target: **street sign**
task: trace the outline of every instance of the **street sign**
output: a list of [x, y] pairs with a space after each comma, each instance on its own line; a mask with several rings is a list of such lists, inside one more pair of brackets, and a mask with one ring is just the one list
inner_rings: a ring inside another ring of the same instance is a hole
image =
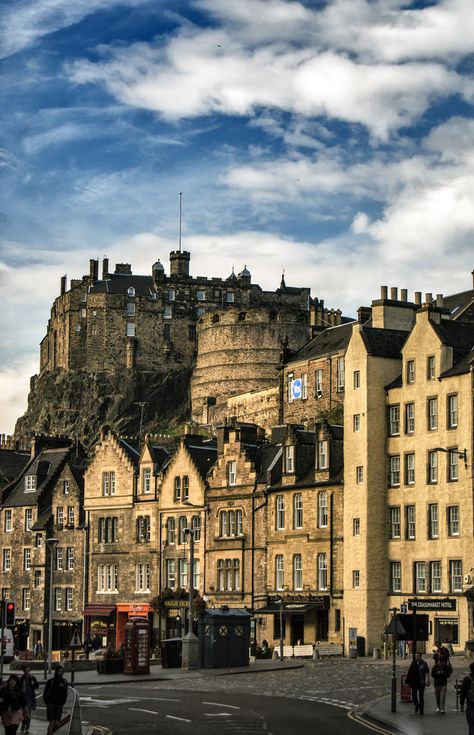
[[404, 627], [395, 615], [391, 620], [385, 629], [385, 634], [389, 634], [399, 636], [406, 636], [406, 631]]
[[433, 598], [425, 598], [423, 599], [409, 599], [408, 604], [410, 609], [423, 610], [446, 611], [456, 611], [456, 598], [443, 598], [445, 599]]
[[69, 646], [70, 649], [76, 649], [83, 648], [83, 644], [80, 637], [79, 632], [75, 629], [72, 636]]

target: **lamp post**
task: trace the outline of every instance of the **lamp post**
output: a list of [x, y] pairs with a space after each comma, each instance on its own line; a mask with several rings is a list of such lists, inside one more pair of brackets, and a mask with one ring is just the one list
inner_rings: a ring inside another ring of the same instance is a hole
[[45, 540], [50, 552], [50, 563], [49, 586], [48, 626], [48, 637], [47, 660], [47, 673], [51, 674], [52, 670], [53, 624], [53, 611], [54, 595], [53, 582], [54, 560], [54, 553], [58, 542], [57, 538], [52, 537]]
[[189, 617], [188, 632], [182, 640], [182, 668], [189, 669], [194, 669], [199, 668], [199, 643], [198, 639], [194, 634], [192, 628], [194, 605], [194, 537], [195, 529], [188, 528], [183, 531], [189, 537], [190, 547], [190, 555], [188, 575], [189, 597]]
[[279, 618], [280, 638], [279, 642], [280, 654], [280, 662], [283, 662], [283, 647], [284, 643], [283, 634], [283, 598], [278, 599], [274, 602], [279, 605]]

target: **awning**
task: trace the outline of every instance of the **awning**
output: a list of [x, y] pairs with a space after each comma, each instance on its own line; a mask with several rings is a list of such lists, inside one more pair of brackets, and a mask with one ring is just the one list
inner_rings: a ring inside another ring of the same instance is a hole
[[87, 606], [83, 611], [83, 616], [103, 616], [107, 617], [111, 615], [111, 613], [115, 610], [115, 606], [97, 605], [92, 604]]
[[132, 616], [139, 616], [144, 614], [148, 614], [152, 609], [148, 603], [117, 603], [117, 612], [125, 612]]
[[[329, 605], [329, 597], [322, 597], [319, 599], [314, 601], [302, 602], [289, 602], [283, 603], [282, 611], [284, 615], [300, 614], [304, 614], [311, 611], [316, 610], [328, 609]], [[280, 605], [274, 602], [267, 604], [264, 608], [254, 610], [255, 614], [280, 614]]]

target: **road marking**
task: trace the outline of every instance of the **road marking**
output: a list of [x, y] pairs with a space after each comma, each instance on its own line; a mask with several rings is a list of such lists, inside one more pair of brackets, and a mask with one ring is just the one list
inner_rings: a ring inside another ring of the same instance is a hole
[[189, 723], [191, 722], [191, 720], [184, 718], [174, 716], [170, 715], [165, 715], [165, 717], [175, 720], [182, 721]]
[[181, 701], [180, 699], [164, 698], [153, 697], [154, 701], [177, 702]]
[[385, 735], [390, 735], [394, 732], [389, 727], [385, 728], [374, 723], [368, 721], [356, 713], [350, 712], [348, 714], [349, 719], [353, 720], [357, 722], [363, 726], [378, 733]]
[[141, 712], [158, 715], [159, 713], [160, 712], [144, 709], [128, 707], [129, 711], [136, 711]]
[[238, 710], [241, 708], [236, 706], [220, 703], [203, 701], [202, 704], [207, 705], [213, 706], [226, 707], [232, 709]]
[[204, 716], [211, 717], [220, 717], [224, 716], [229, 717], [231, 716], [231, 713], [223, 712], [221, 713], [204, 713]]

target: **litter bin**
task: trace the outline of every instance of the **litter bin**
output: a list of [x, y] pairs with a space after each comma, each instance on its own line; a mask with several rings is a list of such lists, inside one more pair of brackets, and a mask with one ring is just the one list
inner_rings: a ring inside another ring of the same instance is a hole
[[406, 675], [401, 675], [400, 684], [400, 702], [410, 703], [412, 700], [412, 691], [410, 686], [405, 683]]
[[181, 638], [173, 638], [171, 639], [166, 639], [161, 641], [161, 659], [163, 668], [181, 668], [182, 662], [182, 642]]

